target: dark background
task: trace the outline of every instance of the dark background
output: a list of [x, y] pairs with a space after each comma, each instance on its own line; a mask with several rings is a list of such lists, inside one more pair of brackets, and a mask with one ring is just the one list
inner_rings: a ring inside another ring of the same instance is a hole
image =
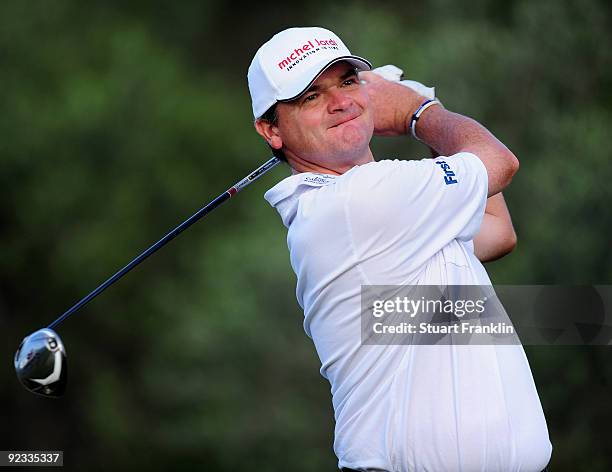
[[[334, 30], [354, 52], [370, 59], [377, 66], [392, 63], [404, 68], [407, 77], [434, 86], [448, 108], [472, 116], [488, 127], [520, 157], [521, 169], [505, 194], [518, 234], [518, 246], [511, 255], [486, 267], [497, 284], [610, 284], [612, 280], [612, 171], [609, 141], [612, 110], [612, 25], [609, 1], [432, 1], [428, 3], [305, 1], [294, 7], [285, 3], [201, 1], [10, 1], [0, 4], [0, 360], [0, 450], [64, 450], [66, 470], [168, 469], [334, 471], [337, 462], [332, 450], [333, 416], [328, 383], [318, 375], [319, 359], [302, 329], [302, 315], [294, 296], [294, 278], [279, 217], [262, 198], [264, 191], [289, 173], [280, 166], [124, 278], [59, 329], [69, 354], [70, 382], [66, 397], [53, 401], [28, 394], [15, 379], [11, 356], [24, 335], [44, 326], [180, 221], [270, 157], [253, 128], [245, 72], [259, 44], [287, 26], [320, 25]], [[555, 347], [525, 347], [545, 412], [554, 448], [550, 470], [609, 471], [612, 467], [612, 350], [601, 346]], [[428, 151], [408, 138], [374, 139], [376, 157], [420, 158]]]

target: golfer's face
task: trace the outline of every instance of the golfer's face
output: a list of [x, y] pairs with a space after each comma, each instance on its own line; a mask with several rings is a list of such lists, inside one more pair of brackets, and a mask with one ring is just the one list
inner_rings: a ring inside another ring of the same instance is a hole
[[369, 145], [373, 132], [373, 120], [369, 110], [368, 93], [360, 83], [353, 66], [345, 62], [340, 62], [327, 69], [299, 99], [291, 102], [278, 104], [278, 128], [286, 153], [332, 169], [339, 165], [345, 165], [358, 158]]

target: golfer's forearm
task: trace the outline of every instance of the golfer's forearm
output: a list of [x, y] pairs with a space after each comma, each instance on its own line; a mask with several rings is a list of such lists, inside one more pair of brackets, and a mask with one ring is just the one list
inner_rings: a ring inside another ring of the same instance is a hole
[[482, 262], [490, 262], [501, 258], [511, 252], [514, 248], [516, 244], [516, 239], [513, 234], [508, 232], [506, 223], [500, 218], [485, 212], [481, 227], [481, 231], [474, 239], [474, 252], [477, 258]]
[[460, 152], [472, 152], [484, 163], [488, 174], [488, 196], [494, 195], [507, 186], [518, 169], [518, 160], [511, 151], [483, 126], [474, 120], [459, 114], [448, 111], [439, 106], [432, 106], [421, 115], [416, 127], [416, 133], [419, 138], [441, 155], [450, 155]]
[[517, 238], [512, 223], [511, 217], [501, 192], [488, 199], [481, 227], [474, 239], [474, 253], [481, 262], [485, 262], [495, 260], [504, 256], [513, 250], [517, 242]]

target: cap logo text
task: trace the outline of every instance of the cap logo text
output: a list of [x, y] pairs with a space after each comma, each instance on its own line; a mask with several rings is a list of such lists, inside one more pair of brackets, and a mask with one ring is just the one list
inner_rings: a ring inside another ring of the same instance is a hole
[[339, 49], [336, 41], [332, 39], [320, 40], [315, 38], [314, 41], [310, 40], [301, 46], [294, 49], [291, 53], [278, 63], [278, 67], [282, 70], [285, 69], [290, 70], [296, 63], [307, 55], [312, 54], [321, 49]]

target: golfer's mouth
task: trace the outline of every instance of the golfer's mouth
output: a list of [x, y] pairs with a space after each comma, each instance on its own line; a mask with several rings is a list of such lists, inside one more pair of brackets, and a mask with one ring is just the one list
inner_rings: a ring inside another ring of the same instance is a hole
[[357, 113], [359, 114], [355, 114], [349, 115], [341, 120], [341, 121], [337, 123], [329, 128], [330, 129], [336, 128], [351, 121], [352, 121], [362, 115], [360, 114], [362, 113]]

